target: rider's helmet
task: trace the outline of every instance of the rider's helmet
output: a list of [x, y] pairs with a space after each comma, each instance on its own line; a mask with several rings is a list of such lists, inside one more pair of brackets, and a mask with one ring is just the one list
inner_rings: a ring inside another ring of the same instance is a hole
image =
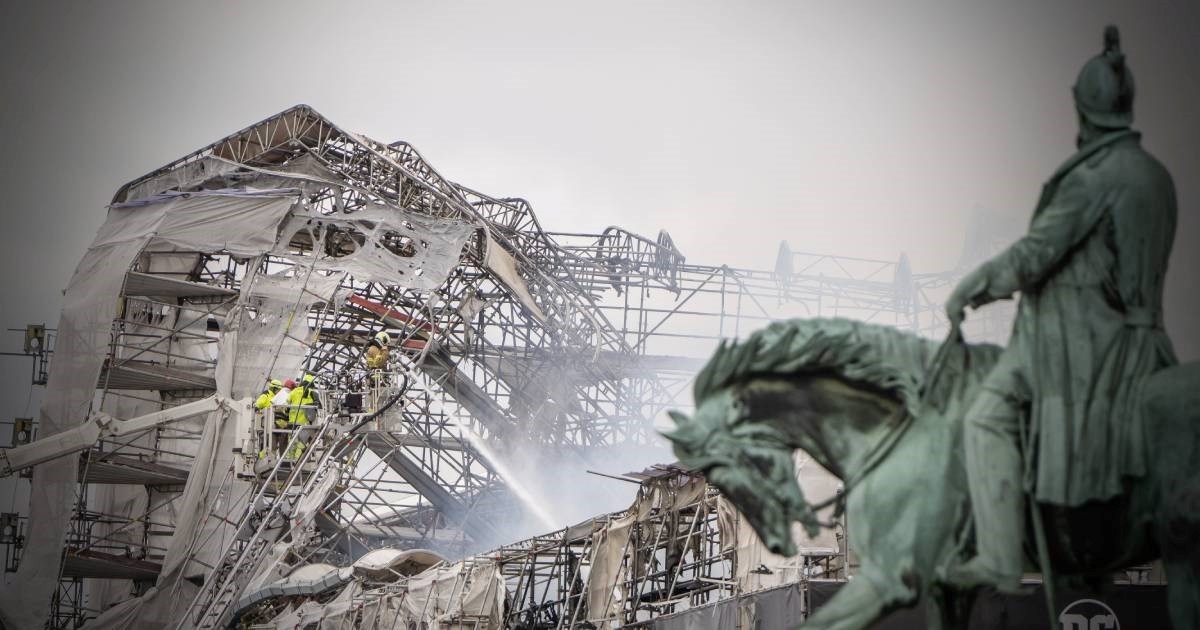
[[1115, 26], [1110, 25], [1104, 31], [1104, 52], [1090, 59], [1082, 68], [1073, 87], [1074, 98], [1078, 110], [1087, 121], [1098, 127], [1108, 129], [1119, 129], [1129, 127], [1133, 120], [1134, 79], [1120, 49], [1119, 32]]

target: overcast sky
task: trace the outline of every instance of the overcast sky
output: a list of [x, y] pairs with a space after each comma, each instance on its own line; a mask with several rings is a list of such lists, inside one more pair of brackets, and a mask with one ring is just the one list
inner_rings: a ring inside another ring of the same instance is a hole
[[[1, 328], [56, 321], [62, 289], [105, 215], [105, 205], [120, 184], [294, 104], [308, 103], [340, 125], [383, 141], [410, 140], [446, 177], [493, 195], [526, 197], [549, 229], [592, 232], [614, 224], [652, 236], [665, 227], [690, 261], [770, 269], [781, 238], [798, 250], [893, 260], [906, 251], [917, 272], [947, 269], [959, 256], [968, 213], [976, 206], [1000, 211], [1018, 227], [1027, 220], [1045, 178], [1074, 150], [1075, 118], [1069, 88], [1083, 62], [1099, 51], [1103, 25], [1117, 22], [1137, 83], [1136, 126], [1145, 132], [1144, 143], [1175, 175], [1180, 201], [1179, 230], [1168, 278], [1167, 323], [1182, 358], [1200, 358], [1196, 284], [1200, 150], [1200, 14], [1196, 3], [1094, 2], [1017, 3], [907, 2], [650, 3], [609, 1], [592, 3], [424, 2], [332, 3], [4, 2], [0, 25], [0, 126], [3, 223]], [[5, 359], [4, 417], [22, 413], [11, 386], [24, 378], [26, 364]], [[20, 336], [7, 332], [0, 349], [18, 348]]]

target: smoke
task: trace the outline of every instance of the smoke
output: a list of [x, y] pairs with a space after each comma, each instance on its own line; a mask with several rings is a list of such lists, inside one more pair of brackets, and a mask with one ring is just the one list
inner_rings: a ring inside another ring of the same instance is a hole
[[590, 447], [524, 444], [517, 448], [493, 449], [493, 461], [502, 471], [511, 488], [520, 488], [536, 507], [536, 516], [526, 509], [523, 516], [508, 522], [496, 524], [503, 542], [511, 542], [550, 532], [577, 524], [598, 516], [628, 508], [636, 496], [639, 485], [595, 474], [589, 471], [618, 476], [627, 472], [643, 470], [653, 464], [675, 461], [674, 456], [665, 441], [657, 437], [650, 443], [630, 443]]

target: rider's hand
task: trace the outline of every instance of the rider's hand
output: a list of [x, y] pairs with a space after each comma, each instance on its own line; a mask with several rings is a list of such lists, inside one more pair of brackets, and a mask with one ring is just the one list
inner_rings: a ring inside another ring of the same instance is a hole
[[965, 316], [966, 299], [956, 290], [945, 303], [946, 315], [952, 329], [959, 329]]
[[986, 276], [978, 270], [969, 274], [960, 281], [947, 301], [945, 306], [947, 317], [951, 325], [952, 330], [958, 330], [965, 317], [965, 308], [969, 305], [975, 306], [981, 303], [980, 299], [986, 288]]

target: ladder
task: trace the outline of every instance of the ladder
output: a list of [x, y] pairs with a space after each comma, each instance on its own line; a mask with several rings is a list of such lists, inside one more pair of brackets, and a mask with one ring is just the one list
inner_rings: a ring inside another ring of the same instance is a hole
[[[301, 488], [296, 500], [305, 496], [323, 474], [333, 474], [326, 461], [333, 453], [331, 445], [341, 433], [332, 422], [326, 421], [321, 424], [303, 452], [291, 465], [290, 471], [282, 469], [285, 458], [279, 458], [272, 470], [262, 478], [254, 497], [238, 523], [237, 532], [223, 550], [220, 563], [210, 572], [202, 588], [180, 618], [176, 628], [224, 628], [230, 623], [234, 604], [245, 585], [255, 573], [274, 541], [266, 535], [280, 516], [282, 508], [288, 502], [289, 488]], [[291, 452], [300, 438], [302, 430], [293, 431], [286, 452]], [[240, 549], [235, 549], [243, 538], [240, 534], [251, 528], [253, 532]], [[260, 512], [254, 508], [269, 501], [265, 510]], [[282, 484], [276, 484], [281, 473], [287, 474]], [[279, 539], [291, 534], [285, 527]], [[276, 491], [272, 497], [269, 492], [273, 487]], [[252, 518], [260, 518], [256, 526]], [[305, 474], [306, 468], [311, 469], [311, 473]]]

